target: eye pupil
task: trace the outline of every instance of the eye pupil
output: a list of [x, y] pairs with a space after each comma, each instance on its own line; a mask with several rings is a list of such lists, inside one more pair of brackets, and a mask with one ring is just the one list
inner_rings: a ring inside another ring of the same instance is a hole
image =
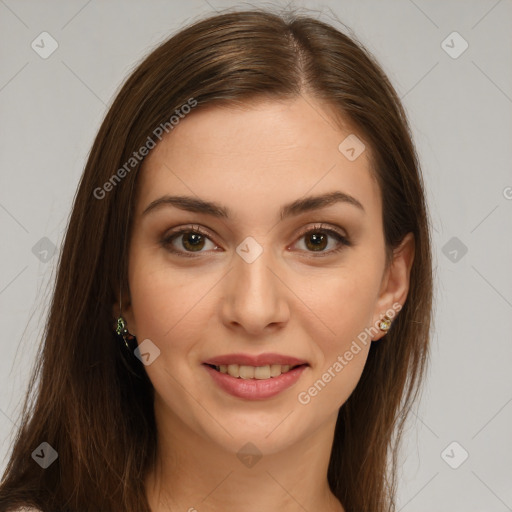
[[[190, 249], [191, 247], [193, 251], [202, 249], [204, 245], [204, 239], [201, 234], [189, 232], [189, 233], [183, 236], [183, 240], [182, 244], [185, 249]], [[189, 247], [186, 246], [189, 245]]]
[[310, 248], [314, 251], [322, 250], [325, 249], [327, 237], [323, 234], [313, 233], [307, 237], [307, 242], [312, 242], [313, 245], [310, 247], [308, 244], [308, 248]]

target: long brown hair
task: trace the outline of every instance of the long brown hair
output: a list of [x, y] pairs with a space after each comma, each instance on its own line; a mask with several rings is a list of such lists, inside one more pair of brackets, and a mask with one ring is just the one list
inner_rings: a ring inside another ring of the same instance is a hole
[[[415, 236], [415, 258], [411, 271], [409, 296], [383, 343], [372, 343], [366, 366], [355, 390], [339, 412], [327, 478], [332, 490], [348, 512], [394, 510], [398, 450], [405, 419], [412, 404], [417, 398], [427, 362], [432, 303], [432, 270], [429, 226], [422, 179], [405, 112], [396, 93], [381, 68], [357, 40], [321, 21], [291, 12], [276, 14], [266, 10], [222, 13], [192, 24], [156, 48], [131, 74], [113, 102], [95, 140], [78, 188], [63, 245], [41, 349], [24, 405], [21, 422], [0, 487], [0, 509], [31, 504], [45, 511], [149, 511], [143, 484], [148, 471], [156, 461], [156, 430], [153, 406], [153, 388], [141, 363], [125, 351], [113, 330], [112, 307], [123, 283], [127, 283], [127, 260], [139, 162], [125, 163], [174, 112], [193, 98], [199, 110], [206, 105], [243, 103], [261, 97], [284, 99], [306, 94], [329, 103], [340, 118], [350, 121], [370, 144], [373, 157], [372, 168], [382, 193], [384, 233], [388, 252], [397, 246], [409, 231]], [[44, 441], [58, 451], [58, 459], [45, 470], [35, 463], [30, 454]], [[125, 165], [121, 181], [111, 179]]]

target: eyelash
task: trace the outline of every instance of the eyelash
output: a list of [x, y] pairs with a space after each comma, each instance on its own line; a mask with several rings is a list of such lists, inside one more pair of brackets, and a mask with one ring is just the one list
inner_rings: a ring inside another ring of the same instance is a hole
[[[316, 257], [328, 256], [341, 251], [346, 247], [350, 247], [352, 244], [346, 237], [334, 229], [326, 227], [321, 224], [317, 224], [303, 232], [299, 235], [298, 240], [311, 233], [315, 233], [320, 232], [334, 237], [339, 243], [338, 247], [327, 252], [323, 251], [316, 253], [313, 251], [306, 251]], [[201, 251], [196, 253], [189, 251], [180, 251], [173, 248], [172, 245], [173, 240], [183, 234], [189, 233], [198, 234], [210, 239], [210, 235], [197, 225], [190, 226], [186, 226], [170, 233], [161, 240], [161, 245], [170, 252], [185, 257], [197, 257], [203, 252]]]

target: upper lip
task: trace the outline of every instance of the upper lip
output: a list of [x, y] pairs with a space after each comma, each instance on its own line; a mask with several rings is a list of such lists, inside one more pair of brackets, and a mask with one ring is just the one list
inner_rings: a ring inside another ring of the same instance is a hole
[[204, 364], [214, 365], [215, 366], [235, 364], [258, 367], [275, 364], [295, 366], [299, 365], [308, 364], [306, 361], [290, 356], [272, 353], [264, 353], [259, 355], [241, 354], [229, 354], [217, 356], [204, 361]]

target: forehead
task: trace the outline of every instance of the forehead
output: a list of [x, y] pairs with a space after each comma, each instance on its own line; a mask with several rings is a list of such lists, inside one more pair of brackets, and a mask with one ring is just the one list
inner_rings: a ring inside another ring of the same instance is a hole
[[[361, 136], [346, 123], [342, 126], [334, 121], [333, 112], [328, 106], [310, 98], [300, 97], [294, 100], [278, 101], [261, 101], [241, 107], [211, 106], [194, 111], [179, 122], [146, 158], [140, 176], [138, 211], [162, 194], [196, 195], [202, 198], [229, 205], [231, 210], [248, 213], [263, 208], [278, 209], [280, 205], [306, 195], [314, 195], [337, 190], [352, 195], [364, 204], [366, 210], [380, 212], [380, 192], [372, 171], [370, 149]], [[350, 158], [355, 153], [346, 153], [347, 147], [361, 153], [356, 159]]]

